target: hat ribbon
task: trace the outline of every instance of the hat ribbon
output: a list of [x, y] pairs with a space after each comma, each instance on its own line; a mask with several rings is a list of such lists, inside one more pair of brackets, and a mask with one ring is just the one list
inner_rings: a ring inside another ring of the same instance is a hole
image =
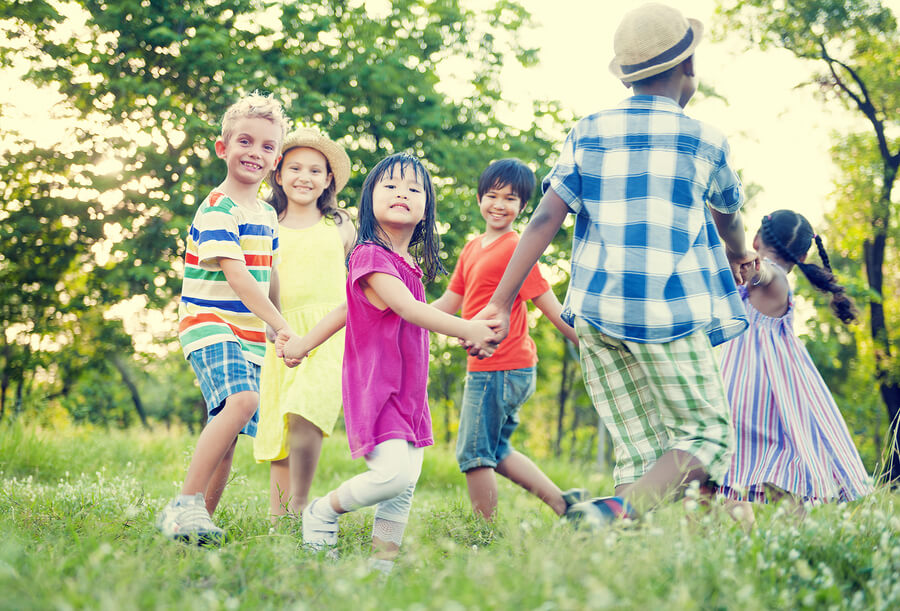
[[683, 38], [673, 46], [654, 57], [646, 61], [634, 64], [620, 64], [621, 73], [628, 75], [647, 68], [665, 63], [675, 58], [689, 48], [693, 41], [694, 37], [694, 33], [692, 28], [688, 27], [687, 31]]

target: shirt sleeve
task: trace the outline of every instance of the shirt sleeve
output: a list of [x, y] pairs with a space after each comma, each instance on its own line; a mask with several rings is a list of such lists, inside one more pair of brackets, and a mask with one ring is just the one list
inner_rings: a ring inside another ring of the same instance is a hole
[[543, 277], [538, 264], [535, 264], [528, 275], [519, 292], [519, 296], [523, 301], [527, 301], [536, 298], [550, 290], [549, 282]]
[[447, 289], [459, 295], [465, 295], [465, 286], [464, 263], [469, 246], [471, 242], [465, 245], [459, 257], [456, 265], [451, 275]]
[[217, 259], [224, 258], [244, 261], [244, 254], [240, 243], [239, 222], [232, 212], [237, 207], [229, 208], [220, 202], [200, 210], [194, 222], [194, 238], [197, 245], [198, 259], [198, 266], [208, 270], [220, 270]]
[[367, 243], [359, 246], [353, 251], [349, 263], [348, 279], [354, 289], [358, 289], [359, 281], [371, 273], [383, 273], [403, 279], [397, 266], [391, 255], [385, 248], [373, 243]]
[[571, 212], [577, 214], [582, 209], [582, 180], [580, 170], [577, 164], [576, 155], [577, 139], [575, 127], [568, 134], [562, 148], [559, 158], [554, 166], [542, 182], [542, 192], [545, 193], [550, 188], [564, 201]]
[[718, 211], [727, 214], [738, 212], [744, 203], [744, 193], [741, 181], [730, 161], [730, 149], [726, 140], [723, 144], [721, 158], [711, 177], [711, 182], [708, 194], [709, 205]]

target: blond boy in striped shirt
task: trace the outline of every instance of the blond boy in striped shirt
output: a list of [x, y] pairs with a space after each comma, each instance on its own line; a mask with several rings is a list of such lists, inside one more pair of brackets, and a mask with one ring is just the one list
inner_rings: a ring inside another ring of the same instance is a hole
[[229, 474], [238, 434], [255, 435], [258, 416], [260, 367], [264, 359], [266, 324], [276, 332], [289, 326], [278, 310], [278, 283], [274, 264], [278, 257], [277, 220], [274, 209], [258, 198], [259, 186], [278, 161], [288, 122], [279, 101], [254, 93], [233, 104], [223, 116], [221, 137], [215, 142], [216, 155], [227, 163], [227, 178], [199, 205], [188, 234], [182, 295], [179, 306], [179, 337], [185, 356], [196, 373], [208, 410], [208, 421], [199, 438], [181, 492], [158, 516], [157, 527], [169, 538], [215, 545], [223, 540], [225, 533], [210, 520], [219, 501]]

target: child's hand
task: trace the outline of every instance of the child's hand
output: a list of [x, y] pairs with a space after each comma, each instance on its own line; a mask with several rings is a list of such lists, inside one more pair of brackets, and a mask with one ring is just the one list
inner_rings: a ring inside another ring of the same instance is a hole
[[726, 249], [726, 253], [736, 285], [742, 285], [749, 281], [758, 272], [760, 263], [759, 256], [755, 251], [751, 250], [740, 253], [736, 253]]
[[473, 319], [468, 321], [470, 330], [466, 334], [464, 338], [466, 347], [470, 354], [476, 351], [479, 355], [484, 354], [483, 358], [492, 355], [498, 344], [497, 330], [501, 321], [495, 319], [487, 320], [477, 320]]
[[[283, 358], [285, 365], [292, 368], [300, 364], [308, 355], [309, 351], [305, 346], [304, 338], [294, 335], [281, 345], [281, 358]], [[278, 355], [277, 348], [276, 355]]]
[[[275, 349], [275, 353], [278, 358], [285, 358], [285, 348], [289, 341], [296, 339], [297, 340], [301, 339], [288, 327], [284, 327], [276, 333], [276, 337], [274, 341]], [[294, 354], [289, 354], [288, 357], [294, 357]]]
[[501, 308], [490, 302], [470, 321], [488, 321], [494, 333], [485, 345], [476, 345], [471, 342], [461, 342], [471, 356], [475, 356], [481, 359], [491, 356], [502, 340], [508, 335], [509, 329], [509, 320], [510, 314], [508, 310], [505, 311]]

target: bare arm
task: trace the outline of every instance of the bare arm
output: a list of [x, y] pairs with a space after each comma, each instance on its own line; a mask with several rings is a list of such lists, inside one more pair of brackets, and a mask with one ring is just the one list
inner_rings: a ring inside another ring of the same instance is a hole
[[[269, 299], [279, 312], [281, 312], [280, 293], [280, 288], [279, 277], [276, 269], [273, 265], [270, 281], [269, 292]], [[267, 324], [266, 328], [267, 339], [274, 344], [277, 333], [271, 325]]]
[[754, 307], [764, 315], [777, 318], [782, 316], [787, 312], [788, 304], [789, 284], [785, 273], [765, 260], [760, 262], [758, 271], [750, 272], [753, 276], [748, 284], [749, 292], [749, 298]]
[[558, 231], [569, 210], [565, 203], [552, 189], [548, 189], [541, 200], [522, 236], [508, 264], [503, 276], [487, 306], [473, 319], [495, 319], [500, 322], [497, 330], [498, 342], [508, 335], [510, 310], [521, 287], [532, 268]]
[[404, 320], [426, 329], [446, 335], [460, 338], [484, 350], [494, 351], [487, 345], [496, 337], [492, 328], [496, 321], [474, 320], [465, 320], [446, 313], [426, 303], [418, 301], [400, 279], [389, 274], [374, 272], [359, 280], [366, 297], [376, 308], [389, 308]]
[[561, 319], [562, 306], [555, 294], [552, 290], [549, 290], [532, 300], [535, 305], [562, 334], [569, 340], [578, 345], [578, 339], [574, 329]]
[[289, 333], [279, 333], [276, 343], [276, 356], [284, 358], [285, 364], [291, 367], [295, 366], [308, 356], [311, 351], [318, 347], [346, 325], [347, 309], [347, 304], [344, 302], [325, 315], [307, 334], [302, 337]]
[[357, 233], [349, 214], [340, 209], [337, 214], [341, 217], [341, 222], [337, 227], [344, 247], [345, 257], [349, 255], [353, 249], [356, 241]]
[[261, 291], [258, 284], [247, 268], [243, 260], [224, 258], [219, 258], [218, 262], [224, 274], [229, 285], [247, 308], [264, 322], [269, 325], [277, 332], [290, 327], [268, 296]]
[[442, 296], [435, 300], [431, 304], [432, 306], [448, 314], [454, 314], [459, 311], [464, 296], [447, 289]]
[[[740, 211], [730, 214], [720, 212], [710, 207], [711, 212], [718, 234], [722, 238], [735, 282], [740, 285], [749, 280], [748, 269], [758, 269], [758, 256], [753, 250], [747, 250], [744, 227]], [[751, 262], [753, 266], [748, 266]]]

